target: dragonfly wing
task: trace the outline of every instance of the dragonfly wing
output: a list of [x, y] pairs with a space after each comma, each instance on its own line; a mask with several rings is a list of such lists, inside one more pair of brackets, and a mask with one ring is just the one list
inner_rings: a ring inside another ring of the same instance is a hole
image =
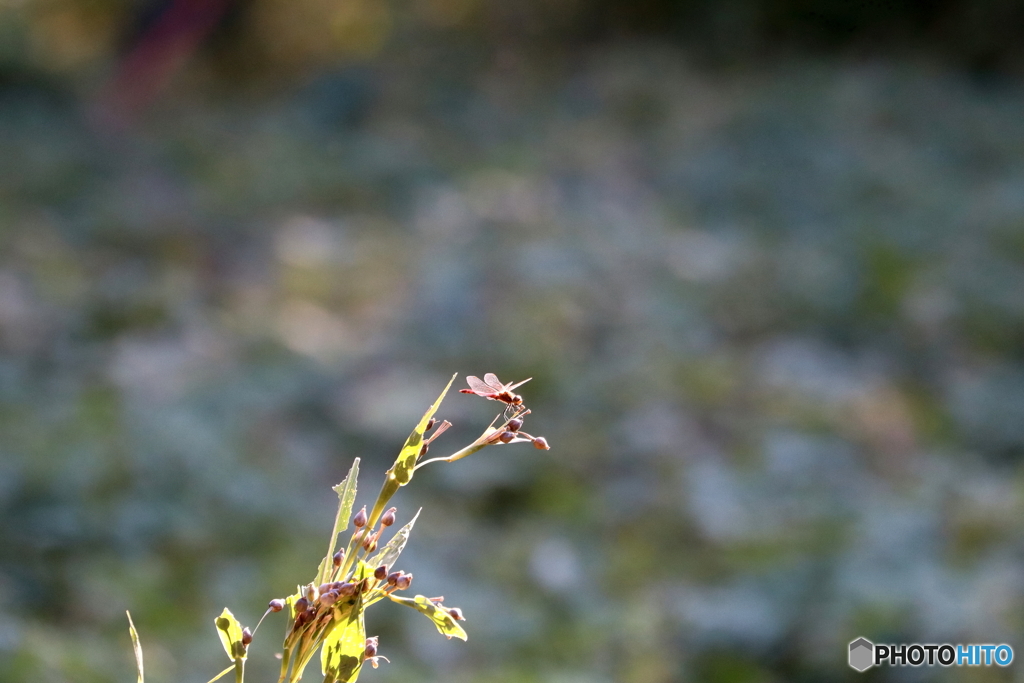
[[472, 391], [481, 395], [494, 394], [495, 390], [486, 383], [475, 376], [467, 376], [466, 379], [469, 386]]
[[507, 387], [505, 387], [505, 390], [510, 391], [533, 379], [531, 377], [514, 384], [511, 385]]
[[500, 381], [494, 373], [487, 373], [484, 377], [484, 381], [491, 389], [491, 391], [499, 393], [505, 389], [504, 385]]

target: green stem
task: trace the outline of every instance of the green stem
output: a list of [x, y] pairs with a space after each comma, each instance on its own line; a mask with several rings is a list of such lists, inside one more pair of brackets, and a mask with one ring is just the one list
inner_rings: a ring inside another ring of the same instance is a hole
[[283, 683], [287, 678], [291, 655], [292, 648], [286, 647], [283, 652], [281, 670], [278, 683]]
[[235, 679], [236, 683], [244, 683], [244, 666], [245, 660], [241, 658], [237, 658], [235, 661]]
[[447, 457], [439, 457], [426, 460], [418, 463], [415, 469], [417, 470], [427, 464], [435, 462], [453, 462], [468, 456], [491, 444], [487, 443], [481, 443], [478, 441], [466, 447]]

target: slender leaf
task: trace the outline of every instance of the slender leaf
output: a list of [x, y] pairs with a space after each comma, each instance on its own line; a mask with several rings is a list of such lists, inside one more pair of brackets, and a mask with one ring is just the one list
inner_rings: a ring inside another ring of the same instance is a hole
[[455, 637], [466, 641], [468, 636], [459, 624], [442, 608], [436, 605], [423, 595], [418, 595], [413, 598], [409, 598], [390, 595], [391, 600], [421, 612], [431, 619], [439, 632], [449, 638]]
[[134, 652], [138, 674], [138, 683], [144, 683], [144, 677], [143, 654], [138, 634], [135, 628], [131, 617], [130, 612], [126, 612], [130, 626], [129, 630]]
[[422, 417], [404, 444], [392, 468], [388, 470], [386, 479], [370, 516], [369, 523], [370, 527], [374, 526], [384, 510], [384, 507], [397, 490], [411, 481], [421, 450], [427, 425], [436, 412], [451, 386], [457, 375], [453, 375], [451, 379], [439, 396]]
[[225, 607], [222, 613], [215, 621], [221, 641], [227, 654], [233, 660], [246, 659], [246, 649], [242, 642], [242, 628], [240, 624], [228, 608]]
[[401, 528], [377, 554], [368, 561], [369, 566], [374, 568], [384, 565], [392, 567], [404, 549], [408, 541], [412, 529], [422, 509], [421, 507], [411, 521]]
[[343, 481], [333, 488], [339, 498], [339, 506], [329, 544], [328, 552], [321, 564], [318, 572], [317, 585], [326, 582], [331, 572], [338, 535], [346, 530], [350, 519], [355, 500], [360, 458], [355, 458], [349, 472]]

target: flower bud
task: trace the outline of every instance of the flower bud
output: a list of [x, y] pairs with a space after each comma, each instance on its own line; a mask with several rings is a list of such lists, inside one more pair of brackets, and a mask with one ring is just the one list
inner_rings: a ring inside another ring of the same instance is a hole
[[339, 592], [331, 590], [333, 591], [322, 594], [319, 599], [320, 603], [325, 606], [331, 606], [338, 600], [339, 596]]
[[249, 628], [243, 628], [241, 642], [243, 646], [247, 646], [251, 643], [253, 639], [253, 635]]
[[426, 426], [424, 431], [428, 431], [433, 428], [433, 427], [436, 423], [436, 419], [434, 418], [430, 418]]
[[357, 586], [353, 583], [343, 583], [338, 589], [340, 596], [350, 596], [355, 594]]
[[419, 452], [418, 457], [421, 457], [427, 454], [429, 448], [428, 444], [424, 443], [421, 448]]
[[368, 552], [372, 552], [376, 549], [377, 545], [376, 538], [371, 536], [367, 536], [362, 543], [364, 549]]
[[401, 572], [393, 572], [387, 576], [387, 583], [391, 586], [396, 586], [398, 578], [402, 575]]
[[318, 596], [318, 592], [316, 587], [310, 584], [305, 587], [305, 596], [309, 603], [315, 602]]
[[397, 510], [395, 507], [391, 507], [382, 515], [381, 520], [381, 524], [386, 527], [388, 527], [394, 524], [396, 520], [396, 516], [395, 514]]
[[355, 527], [360, 528], [364, 527], [368, 520], [365, 506], [363, 506], [359, 512], [353, 517], [352, 522]]
[[380, 565], [374, 572], [374, 576], [378, 581], [386, 579], [388, 573], [387, 569], [388, 569], [387, 565]]
[[338, 550], [333, 556], [333, 563], [334, 567], [340, 567], [344, 556], [344, 550]]
[[516, 432], [521, 428], [523, 424], [523, 420], [518, 418], [514, 418], [508, 422], [507, 427], [509, 431]]
[[549, 450], [550, 446], [545, 438], [541, 436], [532, 438], [533, 446], [538, 449], [545, 450]]
[[294, 604], [294, 609], [296, 613], [302, 613], [307, 609], [309, 605], [309, 601], [304, 597], [300, 597]]
[[361, 592], [365, 593], [370, 590], [370, 584], [369, 580], [364, 578], [359, 584]]
[[461, 611], [458, 607], [448, 608], [447, 611], [448, 613], [454, 620], [459, 621], [466, 620]]
[[318, 594], [322, 595], [332, 590], [333, 588], [333, 583], [329, 582], [320, 585], [317, 590]]
[[397, 578], [395, 586], [399, 590], [403, 590], [407, 589], [410, 585], [413, 578], [413, 574], [403, 574]]
[[278, 612], [282, 610], [286, 604], [284, 600], [279, 599], [275, 599], [270, 601], [268, 607], [270, 611], [274, 612]]
[[504, 431], [499, 437], [499, 441], [505, 444], [511, 442], [516, 436], [515, 432], [511, 431]]
[[379, 642], [379, 638], [375, 636], [366, 639], [365, 643], [364, 656], [367, 658], [371, 658], [376, 656]]

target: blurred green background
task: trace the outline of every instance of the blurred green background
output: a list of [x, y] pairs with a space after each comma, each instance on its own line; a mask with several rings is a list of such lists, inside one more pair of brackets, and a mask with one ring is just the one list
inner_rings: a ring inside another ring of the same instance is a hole
[[[227, 664], [212, 623], [225, 604], [252, 626], [268, 602], [312, 578], [334, 516], [336, 484], [357, 455], [364, 462], [360, 503], [370, 503], [403, 438], [453, 372], [525, 379], [530, 431], [550, 439], [551, 452], [513, 445], [424, 471], [396, 499], [400, 521], [425, 507], [400, 567], [417, 575], [414, 592], [444, 596], [468, 614], [469, 643], [446, 642], [425, 619], [390, 604], [373, 608], [367, 625], [392, 663], [362, 674], [365, 682], [596, 683], [1023, 680], [1011, 669], [877, 670], [858, 675], [845, 665], [848, 641], [1010, 643], [1024, 656], [1024, 80], [1021, 3], [599, 0], [0, 0], [0, 682], [134, 681], [124, 610], [131, 609], [142, 637], [150, 682], [203, 683]], [[457, 424], [434, 451], [463, 446], [493, 417], [495, 404], [453, 394], [439, 413]], [[256, 637], [248, 680], [273, 681], [283, 620], [270, 618]]]

